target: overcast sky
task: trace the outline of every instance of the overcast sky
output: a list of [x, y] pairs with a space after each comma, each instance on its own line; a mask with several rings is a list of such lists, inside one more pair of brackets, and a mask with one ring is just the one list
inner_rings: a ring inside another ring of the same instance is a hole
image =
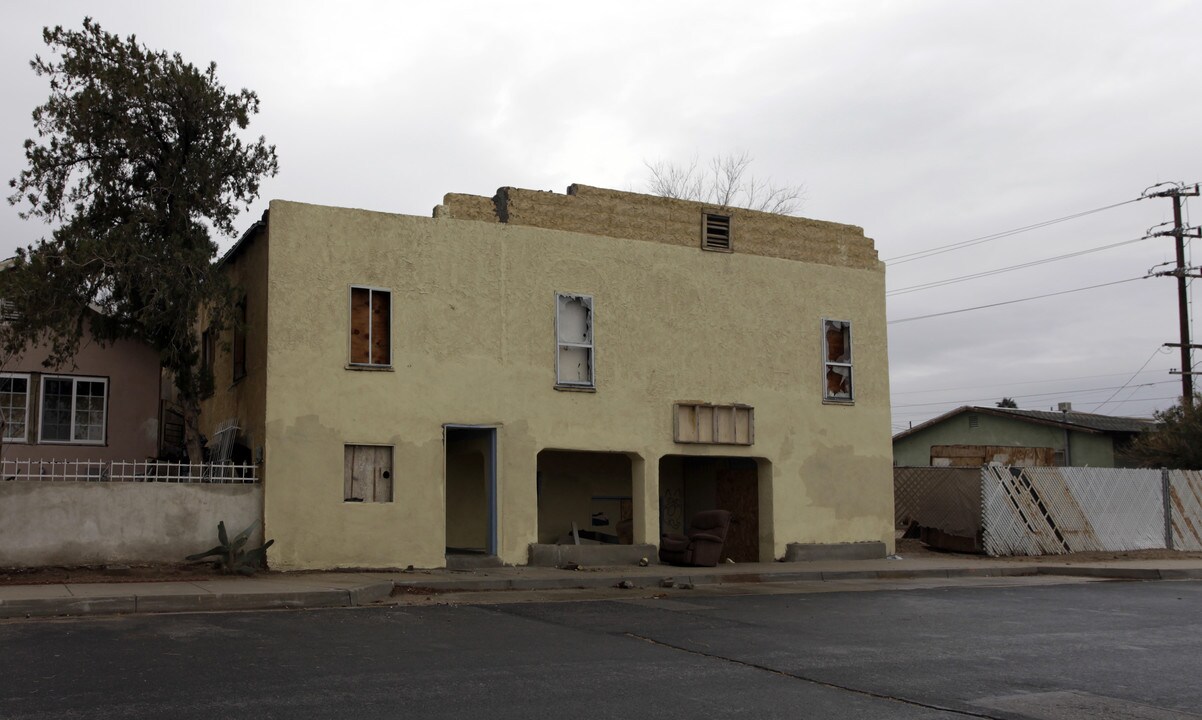
[[[201, 3], [98, 2], [5, 3], [0, 11], [0, 177], [13, 178], [25, 165], [20, 143], [33, 132], [29, 111], [47, 98], [46, 82], [28, 69], [47, 24], [77, 28], [89, 13], [106, 29], [203, 64], [213, 60], [226, 87], [255, 89], [263, 106], [249, 129], [277, 146], [281, 171], [238, 225], [248, 226], [274, 198], [427, 216], [447, 191], [491, 195], [502, 185], [562, 191], [572, 182], [640, 191], [647, 181], [644, 161], [681, 161], [746, 150], [759, 177], [807, 186], [803, 216], [860, 225], [886, 260], [1133, 200], [1155, 182], [1202, 180], [1202, 103], [1194, 75], [1202, 63], [1202, 3], [1182, 1], [978, 2], [804, 2], [408, 3], [207, 2]], [[1175, 280], [1157, 278], [908, 323], [908, 318], [1140, 277], [1173, 256], [1171, 239], [1162, 237], [944, 287], [888, 297], [890, 361], [895, 431], [965, 403], [990, 405], [1008, 395], [1025, 408], [1048, 409], [1065, 400], [1079, 410], [1146, 417], [1180, 395], [1179, 356], [1160, 347], [1178, 339]], [[948, 253], [888, 266], [888, 288], [895, 290], [1137, 239], [1172, 216], [1169, 199], [1148, 199]], [[6, 257], [46, 232], [0, 206], [0, 250]]]

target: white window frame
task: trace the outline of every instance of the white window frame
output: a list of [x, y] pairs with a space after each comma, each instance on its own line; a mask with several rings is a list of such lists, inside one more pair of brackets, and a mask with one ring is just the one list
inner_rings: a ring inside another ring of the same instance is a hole
[[[840, 404], [854, 404], [856, 386], [854, 368], [854, 341], [851, 321], [824, 317], [821, 322], [821, 353], [822, 357], [821, 374], [821, 386], [822, 399], [823, 403]], [[828, 361], [829, 351], [827, 344], [827, 325], [830, 321], [846, 324], [847, 348], [847, 362]], [[849, 397], [845, 398], [832, 397], [828, 394], [827, 385], [827, 374], [832, 367], [847, 369], [850, 386]]]
[[[107, 445], [107, 418], [109, 391], [108, 378], [89, 376], [55, 375], [42, 375], [39, 388], [39, 415], [38, 444]], [[47, 439], [42, 438], [45, 414], [45, 399], [46, 383], [50, 380], [68, 380], [72, 382], [71, 406], [70, 414], [71, 420], [71, 440]], [[100, 382], [103, 386], [102, 438], [98, 440], [76, 439], [76, 431], [75, 417], [78, 395], [78, 386], [79, 382]]]
[[[24, 432], [22, 436], [18, 437], [4, 437], [0, 438], [5, 443], [29, 443], [29, 424], [31, 389], [31, 375], [27, 373], [0, 372], [0, 378], [17, 379], [22, 379], [26, 381], [25, 396], [25, 403], [23, 423]], [[6, 421], [4, 431], [7, 431], [8, 425]]]
[[[573, 388], [596, 389], [595, 335], [596, 319], [594, 296], [579, 293], [561, 292], [556, 292], [554, 296], [555, 300], [555, 336], [556, 344], [555, 351], [556, 387], [567, 388]], [[565, 341], [560, 336], [560, 306], [563, 299], [572, 300], [582, 300], [588, 312], [588, 342]], [[589, 374], [589, 378], [585, 381], [563, 379], [561, 369], [561, 351], [565, 348], [581, 348], [587, 351]]]
[[[366, 285], [350, 285], [348, 289], [347, 302], [347, 349], [348, 365], [357, 368], [391, 368], [393, 363], [395, 328], [393, 314], [393, 292], [390, 288], [378, 287]], [[374, 363], [370, 362], [372, 342], [372, 325], [370, 321], [371, 303], [372, 294], [377, 293], [388, 293], [388, 318], [389, 334], [388, 363]], [[355, 362], [353, 356], [352, 332], [353, 328], [353, 299], [355, 290], [365, 290], [369, 292], [368, 301], [368, 311], [369, 315], [368, 328], [368, 334], [369, 362]]]

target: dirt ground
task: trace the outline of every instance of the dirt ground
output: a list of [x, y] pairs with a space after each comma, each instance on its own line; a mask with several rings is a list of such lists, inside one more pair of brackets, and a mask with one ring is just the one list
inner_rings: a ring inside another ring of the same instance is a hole
[[207, 580], [222, 577], [210, 564], [162, 564], [160, 565], [64, 567], [0, 568], [0, 585], [60, 584], [65, 583], [104, 583], [190, 581]]

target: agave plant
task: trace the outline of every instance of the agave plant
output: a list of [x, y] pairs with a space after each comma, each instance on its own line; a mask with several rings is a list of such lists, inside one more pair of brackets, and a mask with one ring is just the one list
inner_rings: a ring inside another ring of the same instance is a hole
[[227, 574], [252, 575], [264, 565], [266, 549], [273, 544], [275, 540], [268, 540], [258, 548], [244, 549], [251, 533], [258, 524], [257, 520], [230, 541], [223, 520], [218, 525], [218, 539], [220, 544], [205, 552], [187, 556], [186, 560], [195, 562], [215, 557], [214, 567]]

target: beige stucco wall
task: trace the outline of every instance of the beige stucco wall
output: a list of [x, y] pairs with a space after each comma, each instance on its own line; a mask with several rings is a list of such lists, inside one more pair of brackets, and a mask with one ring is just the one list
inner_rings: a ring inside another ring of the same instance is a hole
[[[865, 240], [855, 227], [818, 223], [823, 240], [808, 235], [813, 220], [781, 225], [802, 248], [847, 242], [824, 253], [821, 264], [738, 251], [749, 238], [735, 234], [735, 253], [702, 252], [697, 234], [690, 244], [614, 238], [488, 221], [412, 217], [276, 201], [271, 204], [265, 444], [265, 518], [267, 533], [278, 540], [270, 556], [274, 568], [442, 566], [446, 531], [443, 423], [498, 425], [499, 554], [506, 563], [525, 563], [528, 545], [537, 541], [536, 456], [544, 448], [631, 453], [636, 541], [657, 542], [658, 458], [670, 454], [764, 457], [772, 464], [760, 488], [765, 557], [782, 557], [787, 542], [883, 541], [892, 548], [892, 490], [883, 265], [861, 257]], [[595, 300], [596, 392], [563, 392], [554, 387], [554, 295], [557, 291], [591, 294]], [[348, 289], [350, 285], [367, 285], [392, 291], [393, 369], [378, 371], [348, 370]], [[676, 445], [672, 438], [672, 402], [683, 400], [749, 404], [755, 407], [756, 443], [751, 447]], [[343, 446], [351, 442], [394, 446], [394, 502], [343, 503]], [[821, 318], [853, 321], [857, 402], [852, 406], [822, 404]], [[787, 248], [788, 237], [771, 241]]]
[[[148, 345], [130, 340], [119, 340], [105, 346], [85, 339], [71, 365], [58, 368], [46, 368], [41, 364], [47, 355], [47, 348], [36, 347], [3, 365], [3, 372], [31, 374], [28, 401], [30, 409], [27, 442], [5, 441], [2, 450], [3, 459], [72, 460], [143, 460], [157, 456], [159, 427], [160, 363], [157, 355]], [[106, 442], [102, 444], [40, 442], [37, 413], [40, 407], [41, 375], [106, 378], [108, 382], [106, 426]]]
[[[225, 485], [219, 484], [40, 482], [13, 481], [0, 484], [0, 567], [20, 567], [161, 562], [182, 562], [187, 555], [205, 551], [217, 544], [217, 522], [224, 521], [230, 533], [238, 533], [260, 517], [263, 493], [259, 485]], [[261, 530], [256, 531], [251, 542], [261, 543]]]

